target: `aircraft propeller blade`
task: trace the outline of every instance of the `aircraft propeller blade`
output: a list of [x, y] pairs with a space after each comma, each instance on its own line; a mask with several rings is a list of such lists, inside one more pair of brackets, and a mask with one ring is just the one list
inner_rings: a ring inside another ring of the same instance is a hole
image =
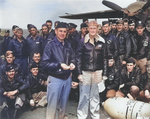
[[106, 0], [103, 0], [102, 3], [106, 6], [114, 10], [118, 11], [122, 11], [122, 8], [116, 4]]
[[144, 11], [149, 7], [150, 7], [150, 0], [148, 0], [148, 1], [142, 8], [143, 12]]

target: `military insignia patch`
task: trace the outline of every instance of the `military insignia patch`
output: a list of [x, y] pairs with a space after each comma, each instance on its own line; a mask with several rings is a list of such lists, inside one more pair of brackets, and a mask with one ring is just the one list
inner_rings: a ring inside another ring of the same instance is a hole
[[108, 39], [107, 44], [111, 44], [111, 40], [109, 40]]
[[144, 41], [143, 45], [146, 46], [148, 46], [148, 42], [146, 41]]
[[36, 44], [39, 44], [39, 42], [36, 42]]
[[96, 49], [102, 49], [102, 44], [100, 44], [96, 46]]

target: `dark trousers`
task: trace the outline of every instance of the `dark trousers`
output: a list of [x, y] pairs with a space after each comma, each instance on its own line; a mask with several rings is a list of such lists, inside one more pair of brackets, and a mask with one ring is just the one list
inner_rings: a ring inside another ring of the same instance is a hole
[[24, 78], [27, 73], [28, 62], [27, 58], [16, 58], [14, 62], [19, 64], [20, 65], [21, 73], [21, 75], [22, 73]]
[[119, 69], [121, 69], [123, 65], [122, 64], [123, 58], [124, 60], [124, 55], [119, 55], [116, 59], [115, 64], [116, 62], [116, 67]]

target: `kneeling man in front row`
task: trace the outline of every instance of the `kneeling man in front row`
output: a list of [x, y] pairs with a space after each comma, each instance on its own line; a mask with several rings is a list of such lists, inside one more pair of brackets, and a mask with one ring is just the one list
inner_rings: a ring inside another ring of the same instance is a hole
[[2, 114], [4, 117], [1, 118], [5, 118], [10, 119], [14, 119], [16, 118], [16, 114], [18, 110], [19, 109], [23, 106], [25, 99], [25, 94], [29, 86], [22, 78], [15, 74], [15, 69], [13, 65], [8, 65], [6, 68], [6, 75], [2, 76], [2, 78], [0, 80], [0, 105], [3, 105], [4, 107]]
[[119, 88], [120, 90], [117, 91], [116, 96], [120, 97], [124, 97], [127, 96], [131, 99], [137, 99], [138, 96], [140, 91], [140, 86], [141, 72], [139, 68], [137, 67], [136, 67], [134, 59], [130, 58], [126, 60], [128, 61], [127, 62], [126, 66], [122, 68], [121, 73], [120, 85]]

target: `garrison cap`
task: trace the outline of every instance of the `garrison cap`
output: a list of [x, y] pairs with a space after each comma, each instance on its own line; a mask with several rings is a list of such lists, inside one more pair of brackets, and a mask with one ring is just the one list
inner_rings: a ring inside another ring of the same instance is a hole
[[128, 22], [129, 25], [136, 22], [135, 21], [134, 19], [130, 19]]
[[126, 62], [128, 63], [132, 63], [135, 64], [135, 60], [132, 58], [128, 58]]
[[57, 26], [56, 25], [56, 29], [59, 28], [68, 28], [68, 27], [67, 23], [63, 22], [59, 22]]
[[30, 66], [29, 68], [31, 69], [34, 68], [39, 68], [39, 64], [35, 62], [33, 62]]
[[53, 22], [51, 20], [47, 20], [46, 23], [48, 22], [51, 23]]
[[10, 30], [5, 30], [5, 33], [10, 33]]
[[116, 20], [112, 20], [112, 24], [116, 24]]
[[9, 70], [15, 69], [13, 65], [7, 65], [6, 68], [6, 72], [11, 71]]
[[88, 21], [88, 19], [83, 19], [83, 22]]
[[30, 29], [33, 28], [37, 29], [36, 26], [35, 26], [31, 24], [30, 27]]
[[108, 55], [108, 59], [113, 59], [115, 58], [111, 55]]
[[103, 25], [109, 24], [109, 21], [102, 21], [102, 25], [105, 26]]
[[44, 26], [48, 27], [49, 26], [45, 23], [41, 26], [43, 27]]
[[30, 29], [30, 26], [33, 24], [27, 24], [27, 28]]
[[87, 27], [89, 26], [85, 23], [81, 23], [80, 27], [81, 29], [85, 27]]
[[141, 26], [145, 27], [145, 23], [141, 21], [137, 21], [136, 23], [136, 27]]
[[13, 30], [17, 28], [20, 28], [16, 25], [13, 25], [12, 27], [12, 31]]
[[126, 19], [123, 19], [124, 22], [128, 22], [129, 20], [125, 18]]
[[69, 23], [69, 29], [76, 28], [77, 26], [77, 25], [73, 23]]
[[118, 20], [117, 19], [116, 24], [124, 24], [124, 21], [122, 20]]
[[59, 25], [57, 24], [61, 22], [59, 21], [55, 21], [54, 25], [55, 23], [55, 26]]

